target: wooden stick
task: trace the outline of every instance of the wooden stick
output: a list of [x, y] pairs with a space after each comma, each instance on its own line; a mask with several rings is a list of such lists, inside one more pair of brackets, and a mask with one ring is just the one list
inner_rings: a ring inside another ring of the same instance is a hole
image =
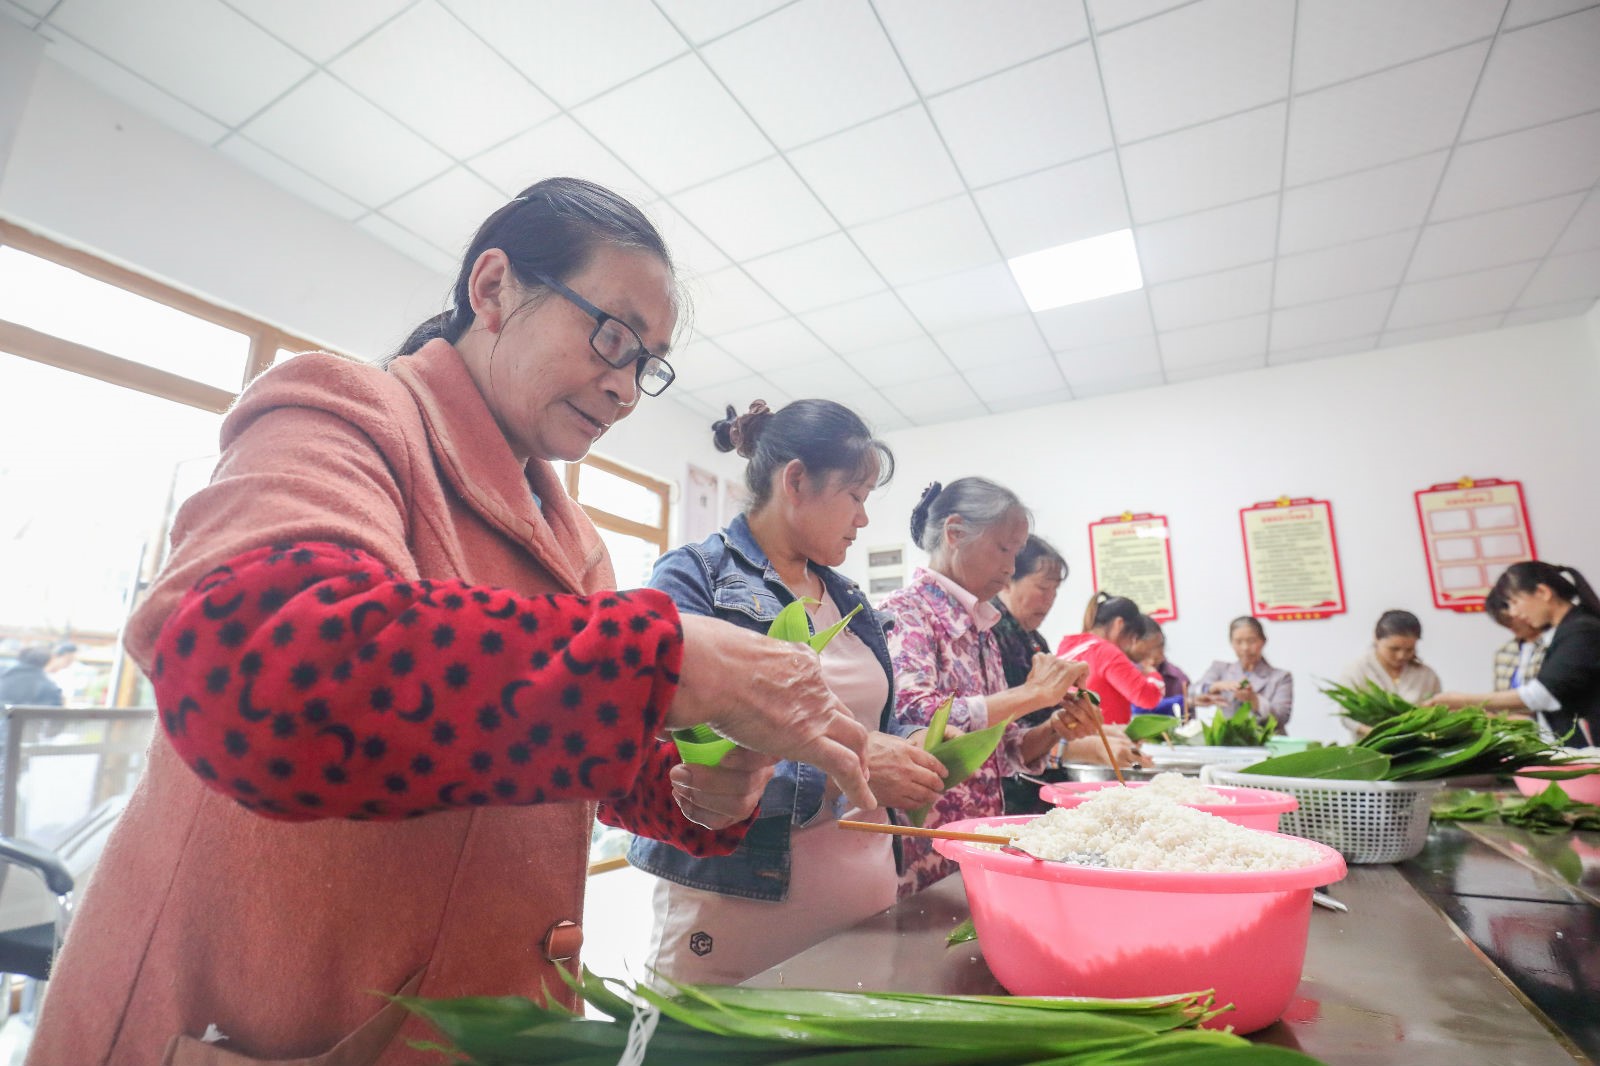
[[847, 820], [840, 820], [835, 824], [844, 829], [906, 836], [936, 838], [1003, 845], [1013, 844], [1011, 837], [987, 834], [969, 833], [938, 829], [933, 829], [878, 823], [871, 823]]
[[1119, 785], [1126, 787], [1126, 782], [1113, 754], [1103, 727], [1103, 721], [1097, 720], [1096, 725], [1099, 736], [1112, 769]]

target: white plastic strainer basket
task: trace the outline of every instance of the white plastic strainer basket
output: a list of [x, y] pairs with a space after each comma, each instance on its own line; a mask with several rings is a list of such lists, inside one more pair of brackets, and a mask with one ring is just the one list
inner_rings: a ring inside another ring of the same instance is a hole
[[1207, 766], [1201, 773], [1201, 781], [1231, 786], [1260, 787], [1293, 795], [1299, 802], [1298, 810], [1280, 815], [1280, 831], [1311, 839], [1337, 849], [1350, 863], [1386, 863], [1403, 861], [1420, 853], [1426, 841], [1432, 795], [1443, 787], [1444, 781], [1387, 782], [1300, 778], [1247, 774]]

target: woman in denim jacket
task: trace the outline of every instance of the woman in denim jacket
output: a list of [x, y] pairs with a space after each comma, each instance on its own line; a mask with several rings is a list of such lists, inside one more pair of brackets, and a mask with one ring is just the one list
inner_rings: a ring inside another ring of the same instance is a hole
[[[758, 400], [747, 414], [716, 423], [715, 443], [749, 459], [746, 477], [752, 496], [748, 511], [702, 543], [680, 547], [659, 559], [649, 585], [670, 595], [682, 613], [713, 616], [764, 633], [785, 604], [804, 599], [813, 633], [861, 608], [822, 655], [823, 678], [840, 701], [872, 732], [869, 746], [870, 786], [882, 807], [851, 814], [864, 820], [887, 822], [886, 807], [916, 808], [935, 802], [942, 787], [942, 766], [905, 735], [922, 733], [914, 726], [890, 735], [893, 681], [883, 618], [871, 608], [859, 587], [835, 572], [867, 518], [864, 501], [892, 474], [893, 456], [852, 411], [828, 400], [800, 400], [774, 413]], [[632, 864], [656, 875], [651, 965], [675, 980], [734, 984], [895, 902], [897, 874], [889, 836], [841, 832], [832, 823], [848, 805], [821, 769], [789, 760], [779, 764], [762, 797], [758, 818], [732, 855], [699, 859], [661, 842], [639, 838], [628, 853]]]

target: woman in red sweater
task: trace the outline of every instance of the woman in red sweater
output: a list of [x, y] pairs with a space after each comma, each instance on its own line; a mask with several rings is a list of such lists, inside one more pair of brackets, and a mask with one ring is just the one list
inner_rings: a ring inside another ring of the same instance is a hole
[[1143, 617], [1136, 603], [1124, 597], [1112, 597], [1101, 591], [1091, 601], [1085, 619], [1087, 632], [1063, 638], [1057, 650], [1059, 656], [1088, 663], [1091, 671], [1084, 685], [1100, 695], [1102, 717], [1107, 725], [1124, 725], [1130, 721], [1133, 706], [1153, 706], [1165, 696], [1165, 683], [1160, 674], [1137, 665], [1129, 656], [1135, 645], [1144, 635]]

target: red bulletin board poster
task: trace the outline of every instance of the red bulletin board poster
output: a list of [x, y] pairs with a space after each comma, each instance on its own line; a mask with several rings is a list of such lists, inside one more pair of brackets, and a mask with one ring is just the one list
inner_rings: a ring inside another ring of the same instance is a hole
[[1162, 623], [1176, 620], [1177, 614], [1171, 557], [1170, 533], [1166, 516], [1142, 513], [1126, 512], [1089, 523], [1091, 565], [1095, 589], [1131, 599], [1146, 613]]
[[1503, 570], [1515, 562], [1537, 558], [1521, 482], [1463, 477], [1459, 481], [1434, 485], [1414, 493], [1435, 607], [1461, 612], [1482, 611], [1486, 595]]
[[1326, 500], [1284, 497], [1241, 509], [1240, 515], [1252, 612], [1258, 618], [1277, 620], [1307, 620], [1324, 618], [1347, 611], [1330, 502]]

